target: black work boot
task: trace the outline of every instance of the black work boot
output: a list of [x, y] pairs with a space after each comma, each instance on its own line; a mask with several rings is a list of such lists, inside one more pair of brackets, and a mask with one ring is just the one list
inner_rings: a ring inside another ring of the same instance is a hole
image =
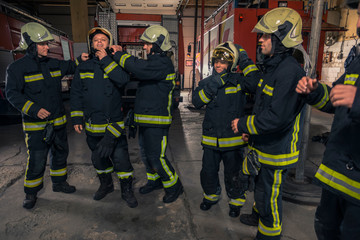
[[253, 210], [251, 214], [242, 214], [240, 217], [240, 222], [241, 222], [246, 225], [253, 226], [258, 226], [259, 220], [259, 214]]
[[76, 188], [75, 187], [70, 185], [65, 181], [63, 182], [57, 183], [53, 183], [53, 191], [56, 192], [70, 193], [74, 193], [76, 190]]
[[26, 194], [26, 196], [23, 202], [23, 207], [27, 209], [32, 209], [35, 205], [37, 199], [37, 195], [36, 193], [34, 194]]
[[104, 174], [98, 174], [98, 175], [100, 182], [100, 186], [96, 192], [93, 197], [94, 200], [100, 200], [104, 198], [107, 194], [112, 192], [114, 191], [114, 187], [112, 178], [111, 173], [108, 173]]
[[240, 215], [240, 211], [241, 207], [240, 206], [236, 206], [231, 204], [229, 204], [229, 216], [235, 218], [239, 216]]
[[170, 203], [175, 201], [179, 196], [179, 195], [183, 193], [183, 187], [179, 179], [178, 181], [174, 186], [170, 188], [166, 188], [165, 191], [165, 196], [163, 198], [163, 202], [166, 203]]
[[218, 203], [218, 201], [214, 201], [212, 202], [208, 200], [204, 199], [203, 199], [202, 203], [200, 205], [200, 209], [204, 211], [206, 211], [210, 209], [211, 209], [212, 206]]
[[134, 178], [130, 177], [126, 179], [120, 179], [121, 191], [121, 193], [122, 199], [126, 201], [128, 206], [131, 208], [134, 208], [138, 206], [138, 203], [136, 198], [135, 198], [132, 185], [133, 179]]
[[142, 194], [146, 194], [151, 192], [155, 190], [157, 190], [163, 188], [163, 187], [162, 183], [160, 179], [155, 180], [157, 181], [148, 181], [145, 186], [140, 187], [139, 192]]

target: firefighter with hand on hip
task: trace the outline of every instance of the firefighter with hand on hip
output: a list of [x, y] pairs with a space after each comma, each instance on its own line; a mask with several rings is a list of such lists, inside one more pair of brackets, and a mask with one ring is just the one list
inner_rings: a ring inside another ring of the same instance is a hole
[[61, 91], [61, 80], [65, 75], [74, 73], [77, 64], [87, 59], [88, 55], [84, 53], [75, 61], [67, 60], [69, 61], [60, 60], [47, 57], [49, 50], [49, 42], [54, 40], [50, 32], [45, 27], [38, 23], [31, 22], [24, 25], [21, 29], [21, 39], [19, 45], [19, 49], [26, 50], [26, 55], [8, 66], [6, 78], [6, 92], [7, 98], [12, 105], [22, 113], [23, 123], [26, 145], [28, 149], [28, 159], [24, 183], [24, 189], [26, 196], [22, 207], [29, 209], [33, 208], [37, 200], [37, 194], [43, 187], [44, 172], [46, 167], [47, 157], [50, 150], [50, 174], [53, 185], [53, 191], [57, 192], [72, 193], [76, 191], [75, 186], [70, 186], [67, 182], [67, 159], [69, 150], [68, 146], [66, 128], [66, 118]]
[[[245, 90], [248, 88], [253, 89], [257, 86], [260, 75], [259, 71], [252, 61], [249, 59], [244, 51], [240, 54], [241, 47], [237, 49], [233, 42], [228, 41], [217, 46], [214, 50], [212, 56], [212, 61], [213, 71], [212, 75], [199, 82], [199, 86], [196, 88], [192, 97], [192, 102], [196, 108], [200, 108], [206, 105], [206, 110], [203, 125], [203, 130], [202, 141], [203, 151], [202, 168], [200, 174], [201, 185], [204, 192], [203, 200], [199, 208], [206, 211], [219, 201], [221, 189], [218, 173], [221, 160], [223, 160], [224, 168], [224, 179], [226, 191], [229, 198], [229, 216], [234, 217], [238, 217], [246, 199], [245, 192], [248, 188], [248, 179], [240, 172], [243, 158], [243, 147], [247, 144], [239, 133], [235, 134], [231, 128], [231, 122], [234, 118], [238, 118], [244, 116], [245, 97]], [[236, 73], [240, 55], [242, 57], [240, 65], [244, 74]], [[244, 81], [248, 76], [251, 81]], [[246, 86], [251, 83], [254, 86]]]
[[[232, 123], [232, 127], [235, 133], [242, 133], [244, 137], [249, 137], [249, 148], [260, 163], [261, 167], [255, 179], [255, 190], [254, 195], [255, 201], [252, 214], [244, 214], [240, 216], [240, 222], [249, 225], [258, 226], [257, 239], [280, 239], [282, 228], [282, 184], [285, 179], [285, 174], [287, 169], [294, 166], [298, 160], [303, 122], [303, 111], [305, 102], [295, 91], [298, 80], [306, 75], [301, 66], [292, 55], [295, 47], [301, 49], [302, 37], [302, 21], [300, 15], [293, 9], [282, 7], [271, 10], [265, 14], [256, 25], [253, 31], [262, 34], [260, 40], [262, 53], [264, 57], [261, 66], [263, 74], [263, 78], [259, 83], [256, 91], [255, 102], [252, 115], [236, 119]], [[249, 153], [243, 163], [248, 163]], [[243, 173], [248, 171], [243, 164]]]
[[[320, 203], [315, 214], [315, 232], [319, 240], [352, 239], [359, 239], [360, 233], [360, 222], [359, 218], [360, 212], [360, 150], [359, 146], [360, 126], [360, 45], [356, 44], [351, 50], [345, 62], [345, 72], [338, 80], [334, 82], [332, 88], [326, 85], [308, 77], [303, 77], [298, 83], [296, 92], [304, 95], [307, 103], [324, 112], [335, 113], [330, 135], [326, 145], [326, 149], [324, 153], [323, 160], [315, 176], [315, 181], [323, 188]], [[357, 9], [357, 14], [360, 15], [360, 10], [359, 0], [347, 0], [347, 5], [353, 9]], [[359, 15], [357, 23], [357, 34], [360, 35], [360, 17]]]
[[147, 172], [147, 177], [148, 181], [146, 185], [140, 188], [140, 192], [145, 194], [163, 186], [165, 191], [163, 199], [163, 203], [170, 203], [176, 200], [183, 191], [183, 187], [179, 178], [173, 167], [166, 156], [166, 151], [168, 140], [168, 134], [172, 119], [172, 93], [175, 86], [175, 79], [176, 77], [173, 64], [167, 54], [171, 47], [170, 39], [168, 31], [163, 27], [158, 25], [154, 25], [147, 28], [140, 38], [145, 43], [143, 48], [147, 54], [147, 59], [140, 59], [121, 51], [123, 49], [119, 46], [114, 47], [115, 52], [114, 59], [127, 71], [131, 73], [140, 81], [136, 95], [134, 114], [135, 123], [139, 126], [139, 138], [141, 138], [146, 157], [144, 159]]
[[109, 193], [114, 191], [112, 172], [115, 171], [120, 182], [122, 198], [126, 201], [128, 206], [132, 208], [136, 207], [138, 204], [133, 192], [133, 168], [129, 158], [128, 145], [125, 132], [124, 119], [122, 108], [122, 94], [123, 88], [129, 80], [129, 74], [124, 71], [114, 60], [110, 48], [112, 44], [112, 35], [106, 28], [95, 27], [88, 32], [88, 43], [90, 54], [90, 59], [80, 64], [76, 71], [72, 85], [71, 92], [71, 116], [75, 131], [81, 134], [84, 122], [87, 137], [86, 141], [92, 152], [91, 159], [100, 181], [100, 187], [94, 195], [94, 200], [101, 200]]

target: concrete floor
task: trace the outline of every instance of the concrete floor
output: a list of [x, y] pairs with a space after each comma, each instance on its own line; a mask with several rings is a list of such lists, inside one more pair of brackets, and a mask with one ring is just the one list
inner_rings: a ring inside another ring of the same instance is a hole
[[[245, 240], [255, 238], [257, 228], [244, 225], [239, 222], [239, 218], [229, 218], [228, 212], [227, 196], [223, 190], [221, 201], [210, 210], [206, 212], [200, 210], [199, 205], [202, 199], [202, 193], [199, 174], [201, 168], [202, 148], [200, 144], [201, 136], [201, 125], [205, 110], [195, 110], [189, 106], [189, 96], [187, 92], [183, 92], [184, 101], [174, 113], [174, 120], [170, 130], [167, 155], [179, 174], [185, 191], [175, 203], [167, 204], [162, 203], [163, 190], [159, 190], [146, 195], [138, 194], [139, 187], [146, 183], [146, 174], [139, 155], [139, 149], [136, 138], [129, 140], [129, 147], [130, 157], [135, 169], [135, 193], [139, 203], [138, 207], [131, 210], [121, 198], [119, 184], [115, 185], [116, 190], [101, 201], [93, 201], [92, 196], [99, 186], [95, 171], [91, 164], [90, 157], [90, 152], [85, 142], [85, 134], [76, 134], [68, 125], [68, 134], [70, 149], [68, 161], [69, 182], [77, 187], [77, 192], [70, 195], [52, 192], [48, 168], [44, 180], [44, 188], [39, 194], [39, 198], [33, 210], [27, 210], [21, 207], [24, 196], [23, 189], [23, 179], [26, 166], [27, 155], [22, 132], [21, 124], [0, 125], [0, 239], [54, 240], [61, 239], [85, 240], [140, 239], [210, 239], [240, 239]], [[283, 240], [311, 240], [316, 239], [313, 224], [315, 206], [296, 204], [284, 200], [283, 209]], [[328, 131], [333, 117], [313, 110], [311, 130], [311, 136]], [[309, 157], [305, 164], [307, 172], [314, 173], [321, 160], [321, 156], [325, 147], [319, 143], [310, 143], [309, 148]], [[250, 214], [253, 201], [253, 194], [249, 192], [247, 202], [241, 211]], [[223, 175], [220, 171], [220, 177], [223, 182]]]

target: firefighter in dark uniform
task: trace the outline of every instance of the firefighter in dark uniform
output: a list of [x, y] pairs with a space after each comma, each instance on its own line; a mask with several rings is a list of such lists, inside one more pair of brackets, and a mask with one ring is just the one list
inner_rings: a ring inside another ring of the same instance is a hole
[[[255, 190], [254, 194], [255, 202], [252, 214], [241, 214], [240, 221], [245, 224], [258, 226], [257, 239], [280, 239], [282, 228], [282, 184], [285, 179], [285, 174], [287, 169], [294, 166], [298, 160], [303, 120], [305, 102], [295, 91], [298, 80], [306, 74], [301, 66], [292, 55], [294, 48], [301, 48], [302, 38], [301, 34], [302, 22], [300, 15], [293, 9], [282, 7], [271, 10], [265, 14], [252, 31], [263, 34], [260, 39], [261, 49], [264, 59], [261, 65], [264, 80], [259, 82], [256, 92], [255, 103], [252, 115], [246, 116], [239, 119], [235, 119], [232, 123], [233, 131], [243, 133], [243, 138], [250, 135], [248, 144], [250, 149], [254, 151], [261, 165], [261, 169], [255, 179]], [[243, 164], [243, 172], [246, 173], [246, 169]]]
[[[250, 89], [256, 88], [259, 80], [255, 78], [260, 76], [259, 71], [252, 61], [248, 58], [243, 59], [240, 66], [245, 74], [236, 73], [240, 52], [232, 42], [226, 42], [217, 46], [214, 50], [212, 56], [212, 61], [213, 71], [212, 75], [199, 82], [199, 86], [196, 88], [192, 98], [192, 102], [196, 108], [200, 108], [206, 105], [206, 111], [203, 123], [203, 130], [202, 141], [203, 151], [202, 168], [200, 174], [201, 183], [204, 193], [204, 197], [199, 209], [206, 211], [219, 201], [221, 190], [218, 173], [221, 160], [223, 160], [224, 168], [224, 180], [227, 194], [230, 199], [229, 204], [230, 209], [229, 216], [234, 217], [239, 216], [241, 207], [244, 205], [246, 198], [245, 193], [248, 181], [246, 177], [240, 173], [243, 156], [243, 152], [242, 148], [248, 143], [243, 141], [241, 134], [236, 134], [232, 131], [231, 122], [234, 118], [238, 118], [244, 116], [245, 96], [244, 90], [248, 87], [245, 84], [253, 83]], [[244, 81], [244, 75], [251, 78], [251, 81]], [[244, 53], [240, 56], [246, 56]]]
[[85, 60], [88, 54], [84, 54], [75, 61], [77, 62], [58, 60], [47, 57], [49, 49], [48, 42], [54, 40], [51, 34], [43, 25], [33, 22], [24, 25], [21, 29], [21, 39], [19, 45], [19, 49], [26, 50], [26, 55], [8, 66], [6, 80], [6, 92], [7, 98], [12, 105], [19, 110], [22, 114], [26, 145], [28, 149], [28, 159], [24, 183], [24, 189], [26, 197], [23, 203], [23, 207], [29, 209], [33, 208], [37, 199], [37, 193], [43, 186], [43, 180], [49, 149], [50, 151], [50, 174], [53, 185], [53, 191], [57, 192], [72, 193], [76, 191], [75, 186], [70, 186], [67, 182], [67, 166], [68, 146], [66, 128], [67, 121], [63, 104], [61, 92], [61, 79], [65, 75], [74, 73], [76, 66], [81, 59]]
[[164, 203], [174, 202], [183, 191], [183, 187], [177, 174], [165, 155], [167, 146], [169, 128], [172, 121], [172, 93], [175, 86], [175, 73], [173, 64], [167, 53], [171, 48], [168, 30], [161, 26], [155, 25], [147, 28], [139, 39], [144, 41], [144, 48], [147, 54], [147, 59], [140, 59], [119, 50], [123, 49], [119, 46], [114, 47], [115, 53], [114, 58], [125, 70], [131, 73], [140, 81], [136, 95], [134, 114], [134, 119], [139, 128], [139, 136], [142, 140], [146, 156], [146, 164], [148, 183], [140, 189], [140, 192], [145, 193], [149, 192], [159, 187], [159, 183], [163, 185], [165, 192], [163, 199]]
[[[327, 142], [323, 160], [315, 176], [315, 181], [323, 188], [320, 203], [315, 214], [315, 232], [319, 240], [352, 239], [359, 239], [360, 233], [360, 149], [359, 139], [360, 133], [360, 47], [358, 43], [351, 50], [345, 64], [345, 73], [334, 83], [332, 88], [311, 78], [303, 77], [299, 82], [295, 92], [304, 94], [308, 103], [314, 107], [322, 111], [335, 114], [330, 135]], [[347, 3], [350, 8], [356, 9], [359, 16], [360, 10], [359, 0], [348, 0]], [[360, 35], [360, 17], [358, 17], [357, 26], [357, 34]]]
[[[114, 191], [114, 187], [112, 177], [112, 172], [115, 171], [120, 181], [122, 197], [127, 203], [129, 207], [135, 208], [138, 204], [133, 192], [133, 168], [130, 162], [123, 118], [122, 105], [122, 89], [129, 80], [129, 75], [113, 60], [110, 48], [112, 41], [112, 35], [107, 29], [96, 27], [89, 31], [88, 36], [88, 44], [90, 52], [90, 59], [84, 63], [80, 64], [76, 71], [72, 85], [71, 92], [71, 116], [75, 131], [81, 133], [84, 122], [87, 139], [87, 143], [92, 152], [91, 160], [95, 168], [100, 181], [100, 187], [94, 195], [94, 200], [99, 200], [105, 197], [109, 193]], [[116, 78], [116, 82], [110, 81]]]

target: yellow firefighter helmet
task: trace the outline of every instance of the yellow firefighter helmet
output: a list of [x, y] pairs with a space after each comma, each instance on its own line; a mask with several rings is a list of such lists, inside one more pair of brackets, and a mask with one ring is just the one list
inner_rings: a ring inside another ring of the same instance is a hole
[[302, 43], [303, 40], [301, 32], [302, 30], [302, 21], [301, 17], [298, 12], [290, 8], [283, 7], [279, 7], [272, 10], [266, 13], [254, 27], [253, 32], [264, 33], [269, 34], [273, 34], [278, 37], [281, 42], [284, 46], [288, 48], [292, 48]]

